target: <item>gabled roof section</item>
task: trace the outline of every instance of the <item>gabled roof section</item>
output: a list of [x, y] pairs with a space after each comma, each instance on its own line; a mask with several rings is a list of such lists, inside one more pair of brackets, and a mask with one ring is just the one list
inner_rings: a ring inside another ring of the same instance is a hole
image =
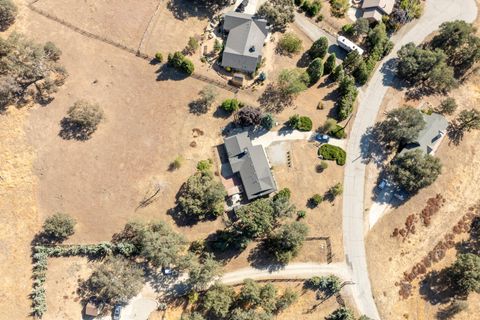
[[363, 9], [377, 8], [385, 14], [389, 14], [392, 13], [395, 4], [395, 0], [364, 0], [362, 6]]
[[430, 115], [424, 114], [423, 117], [426, 124], [424, 128], [419, 133], [418, 137], [415, 142], [409, 144], [399, 153], [401, 154], [418, 149], [427, 154], [430, 154], [435, 148], [435, 146], [445, 134], [448, 126], [448, 122], [445, 117], [440, 114], [433, 113]]
[[[229, 162], [233, 173], [239, 173], [246, 194], [248, 199], [252, 200], [258, 197], [270, 194], [272, 192], [276, 191], [276, 184], [270, 169], [270, 166], [266, 155], [262, 146], [259, 145], [255, 146], [252, 145], [247, 132], [246, 132], [223, 139], [229, 158]], [[249, 143], [245, 143], [247, 139]]]

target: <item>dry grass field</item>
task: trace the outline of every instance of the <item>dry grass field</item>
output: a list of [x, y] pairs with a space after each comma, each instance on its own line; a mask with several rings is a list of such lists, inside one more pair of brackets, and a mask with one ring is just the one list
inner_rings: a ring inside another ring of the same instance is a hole
[[[369, 271], [375, 298], [382, 315], [387, 319], [436, 319], [436, 313], [447, 305], [446, 303], [433, 305], [420, 295], [418, 282], [413, 292], [413, 297], [401, 301], [398, 292], [400, 287], [394, 286], [395, 282], [400, 281], [403, 276], [403, 272], [408, 271], [428, 253], [451, 229], [462, 216], [466, 213], [468, 208], [480, 200], [479, 194], [473, 190], [480, 182], [480, 154], [477, 147], [480, 136], [479, 132], [467, 133], [459, 146], [452, 145], [446, 137], [436, 155], [441, 159], [443, 166], [442, 174], [433, 185], [421, 191], [404, 205], [390, 212], [378, 222], [368, 235], [367, 240], [367, 248]], [[433, 217], [431, 227], [423, 227], [420, 222], [416, 234], [410, 236], [406, 242], [391, 237], [394, 227], [402, 228], [406, 218], [409, 214], [418, 213], [425, 207], [427, 199], [435, 196], [441, 193], [446, 200], [444, 207]], [[480, 73], [477, 69], [463, 85], [451, 92], [450, 96], [455, 98], [459, 106], [456, 115], [463, 109], [478, 107], [480, 100], [480, 91], [478, 84]], [[389, 110], [405, 103], [417, 106], [421, 102], [415, 101], [405, 101], [403, 93], [392, 90], [383, 103], [383, 110]], [[439, 270], [451, 264], [455, 259], [456, 249], [450, 249], [445, 259], [428, 270]], [[477, 310], [480, 306], [480, 295], [472, 294], [469, 300], [469, 311]], [[429, 103], [433, 106], [437, 106], [444, 97], [432, 96], [421, 100]], [[370, 168], [370, 183], [367, 190], [371, 190], [375, 185], [377, 170]], [[464, 312], [454, 319], [465, 319], [469, 318], [469, 312]], [[449, 120], [455, 116], [448, 116]]]
[[[0, 304], [4, 310], [0, 319], [26, 319], [31, 305], [28, 296], [31, 286], [30, 242], [46, 217], [56, 212], [66, 212], [78, 221], [75, 234], [67, 241], [73, 243], [92, 243], [110, 239], [113, 234], [121, 230], [126, 222], [133, 219], [161, 219], [167, 221], [190, 240], [201, 239], [223, 226], [222, 219], [179, 227], [166, 212], [174, 206], [175, 196], [180, 186], [194, 171], [198, 160], [215, 157], [215, 146], [222, 141], [221, 130], [231, 119], [213, 117], [213, 112], [200, 116], [189, 113], [188, 105], [206, 84], [193, 78], [181, 79], [166, 74], [159, 76], [158, 67], [114, 47], [83, 36], [26, 8], [24, 1], [20, 1], [20, 15], [12, 30], [22, 31], [37, 42], [54, 41], [63, 53], [61, 62], [69, 72], [69, 77], [48, 106], [17, 110], [13, 108], [0, 117], [1, 153], [0, 208], [3, 213], [0, 243], [4, 249], [1, 261], [4, 279], [0, 287]], [[109, 37], [128, 46], [137, 46], [156, 5], [157, 1], [146, 1], [144, 6], [125, 0], [125, 6], [116, 6], [113, 1], [67, 1], [61, 6], [51, 0], [40, 0], [35, 6], [90, 32]], [[292, 146], [293, 168], [275, 168], [279, 186], [293, 189], [293, 200], [299, 209], [304, 208], [309, 197], [315, 193], [323, 193], [334, 181], [341, 181], [342, 169], [333, 164], [322, 174], [315, 173], [316, 151], [311, 144], [299, 143]], [[89, 268], [82, 259], [55, 259], [50, 262], [47, 286], [48, 310], [44, 319], [72, 319], [77, 317], [80, 307], [74, 293], [77, 277], [87, 275]], [[158, 19], [149, 29], [145, 50], [150, 54], [158, 50], [165, 52], [182, 49], [190, 36], [201, 31], [207, 22], [201, 17], [177, 18], [163, 3], [157, 14]], [[68, 109], [78, 98], [100, 103], [107, 118], [88, 141], [65, 140], [59, 136], [60, 124]], [[310, 225], [312, 236], [331, 236], [335, 259], [341, 259], [341, 201], [337, 200], [334, 205], [325, 203], [315, 210], [308, 210], [306, 222]], [[284, 111], [277, 119], [283, 123], [293, 112], [311, 116], [315, 127], [324, 122], [328, 109], [316, 110], [317, 103], [328, 90], [311, 88], [297, 99], [296, 107]], [[313, 242], [305, 245], [297, 261], [323, 260], [324, 252]], [[144, 208], [137, 207], [152, 185], [162, 185], [162, 194], [159, 200]], [[178, 155], [184, 159], [182, 167], [173, 173], [167, 167]], [[254, 104], [258, 97], [247, 91], [238, 94], [239, 99]], [[218, 88], [218, 102], [234, 94]], [[281, 67], [294, 67], [298, 58], [284, 60]], [[237, 264], [244, 266], [248, 261], [239, 259]]]

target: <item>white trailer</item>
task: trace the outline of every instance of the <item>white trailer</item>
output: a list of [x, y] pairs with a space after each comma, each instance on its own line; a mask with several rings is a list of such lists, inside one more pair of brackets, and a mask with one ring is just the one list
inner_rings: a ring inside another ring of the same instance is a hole
[[339, 46], [349, 52], [356, 50], [360, 55], [363, 55], [364, 52], [365, 51], [353, 42], [343, 36], [339, 36], [337, 39]]

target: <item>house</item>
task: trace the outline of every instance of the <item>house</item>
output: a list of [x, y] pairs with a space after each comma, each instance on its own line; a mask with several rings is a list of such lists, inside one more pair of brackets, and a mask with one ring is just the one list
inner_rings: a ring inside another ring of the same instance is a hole
[[263, 45], [268, 34], [267, 20], [256, 18], [252, 15], [242, 13], [232, 12], [224, 15], [223, 30], [229, 34], [227, 38], [222, 57], [222, 66], [231, 68], [235, 70], [251, 74], [255, 72], [258, 64], [261, 62]]
[[363, 55], [364, 51], [364, 50], [348, 39], [343, 36], [339, 36], [337, 39], [337, 42], [340, 47], [349, 52], [354, 51], [354, 50], [358, 52], [360, 54], [358, 55]]
[[248, 132], [244, 132], [239, 134], [225, 138], [224, 143], [228, 158], [228, 161], [233, 174], [238, 174], [242, 182], [243, 188], [247, 198], [250, 201], [262, 196], [267, 195], [277, 190], [276, 184], [270, 169], [270, 165], [262, 145], [252, 145], [250, 138], [248, 136]]
[[424, 128], [419, 133], [418, 137], [416, 141], [405, 146], [400, 153], [400, 155], [410, 151], [419, 150], [427, 154], [432, 154], [436, 151], [444, 137], [446, 133], [448, 125], [448, 122], [445, 117], [441, 115], [436, 113], [432, 113], [431, 115], [424, 114], [424, 120], [426, 124]]
[[363, 13], [363, 17], [372, 21], [382, 21], [383, 15], [388, 15], [392, 13], [395, 4], [395, 0], [364, 0], [362, 4]]

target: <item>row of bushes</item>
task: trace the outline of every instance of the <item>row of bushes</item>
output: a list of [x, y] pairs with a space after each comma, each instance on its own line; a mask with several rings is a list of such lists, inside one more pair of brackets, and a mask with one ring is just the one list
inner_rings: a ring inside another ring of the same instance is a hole
[[168, 65], [176, 69], [189, 75], [193, 74], [194, 70], [194, 65], [192, 61], [187, 58], [180, 52], [176, 52], [172, 54], [170, 53], [167, 60]]
[[313, 17], [320, 13], [322, 6], [321, 2], [318, 0], [312, 0], [314, 1], [306, 0], [295, 0], [295, 5], [299, 6], [301, 10], [303, 10], [308, 16]]
[[313, 125], [312, 121], [309, 117], [305, 116], [299, 116], [297, 113], [289, 118], [287, 125], [292, 128], [301, 131], [311, 131]]
[[46, 275], [48, 264], [48, 257], [55, 257], [83, 256], [94, 257], [102, 257], [114, 254], [119, 254], [128, 257], [137, 253], [136, 247], [132, 244], [123, 242], [119, 243], [102, 242], [98, 244], [76, 245], [39, 246], [34, 246], [32, 255], [33, 261], [33, 284], [32, 291], [30, 295], [32, 302], [31, 310], [32, 316], [41, 318], [46, 311], [46, 297], [44, 285], [46, 280]]
[[327, 144], [322, 144], [318, 150], [318, 154], [322, 159], [327, 160], [334, 160], [339, 165], [344, 165], [346, 161], [346, 152], [341, 148], [333, 145]]
[[338, 117], [340, 121], [346, 120], [353, 110], [353, 106], [355, 101], [358, 94], [358, 91], [355, 85], [354, 79], [350, 76], [345, 76], [340, 82], [339, 88], [340, 98], [337, 102], [338, 110]]

